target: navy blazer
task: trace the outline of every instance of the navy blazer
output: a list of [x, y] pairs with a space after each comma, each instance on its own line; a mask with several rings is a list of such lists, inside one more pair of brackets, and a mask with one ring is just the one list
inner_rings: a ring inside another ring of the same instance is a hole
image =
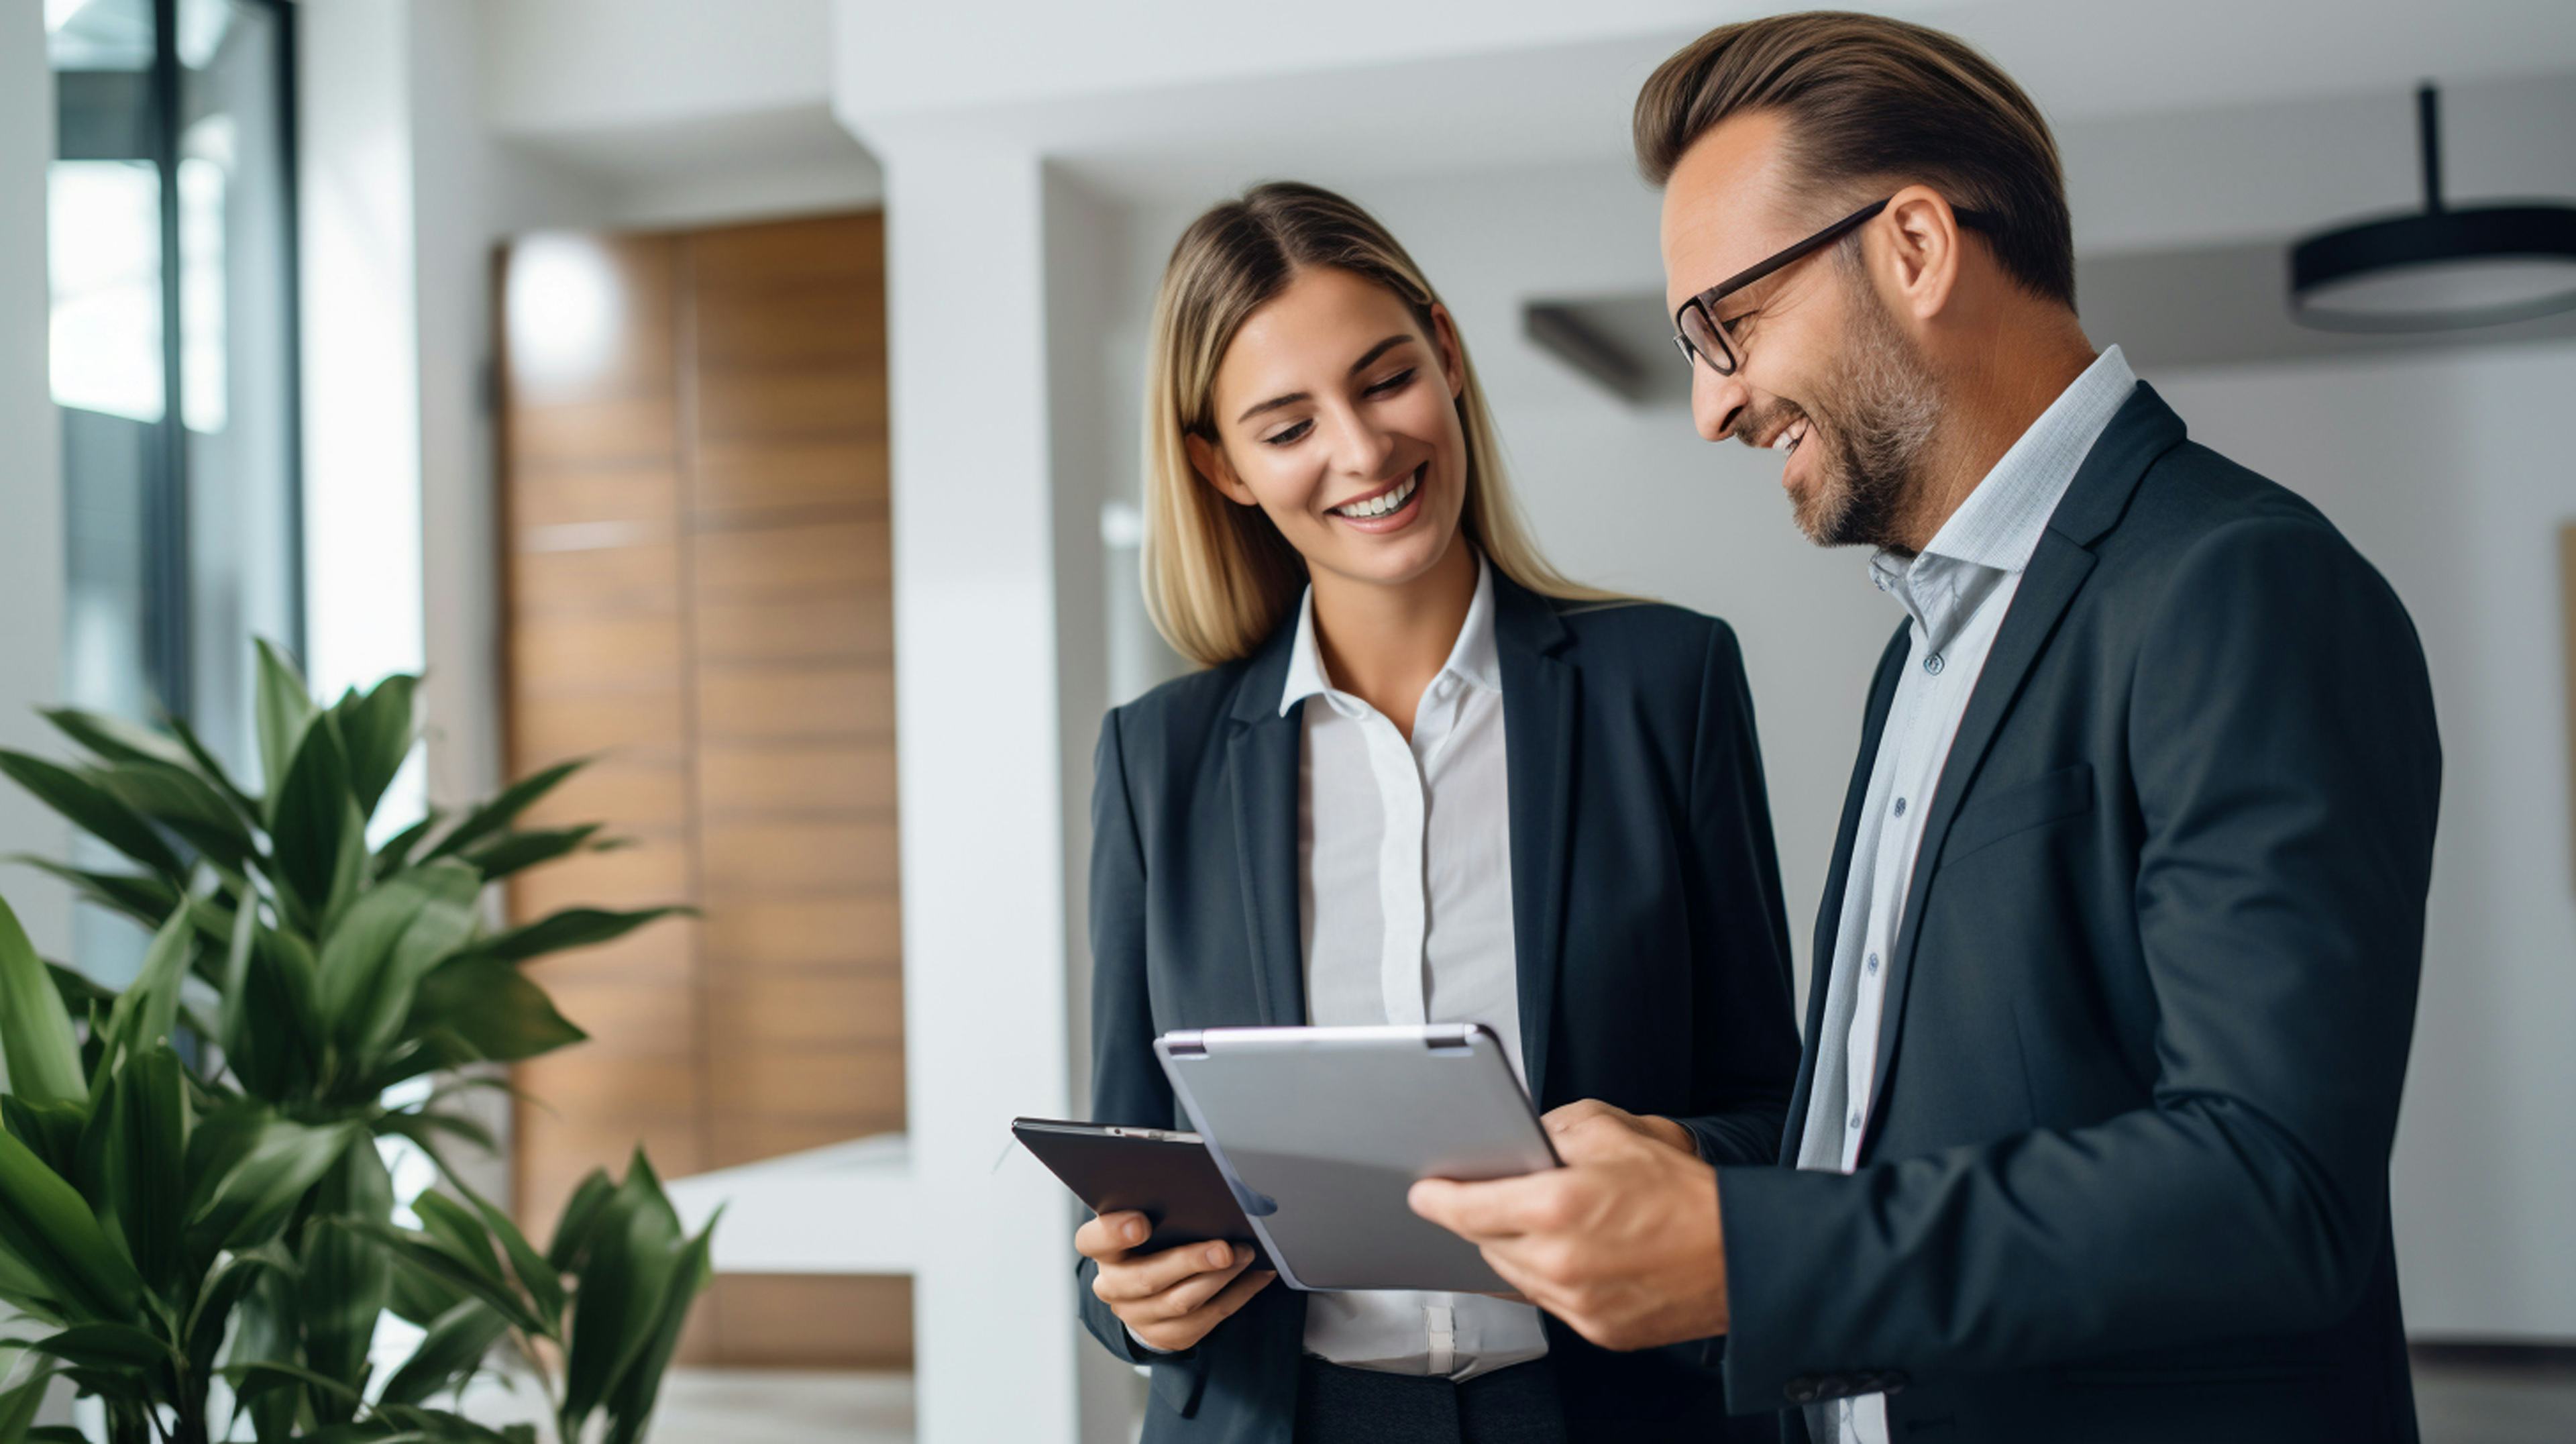
[[[1506, 737], [1511, 886], [1525, 1076], [1542, 1109], [1589, 1097], [1683, 1122], [1710, 1160], [1764, 1164], [1774, 1159], [1799, 1057], [1786, 926], [1751, 705], [1735, 637], [1722, 622], [1671, 606], [1555, 603], [1495, 573], [1493, 582]], [[1292, 618], [1252, 657], [1173, 681], [1107, 716], [1096, 757], [1090, 921], [1094, 954], [1094, 1119], [1115, 1124], [1185, 1128], [1150, 1042], [1169, 1029], [1306, 1022], [1297, 885], [1301, 709], [1279, 707], [1295, 628]], [[1189, 1352], [1161, 1357], [1138, 1347], [1092, 1291], [1086, 1262], [1081, 1295], [1085, 1325], [1119, 1359], [1153, 1366], [1146, 1440], [1286, 1444], [1294, 1427], [1305, 1298], [1275, 1283]], [[1599, 1350], [1550, 1319], [1546, 1330], [1570, 1414], [1635, 1440], [1725, 1437], [1724, 1390], [1698, 1346], [1624, 1356]]]
[[[2187, 439], [2181, 419], [2141, 383], [2081, 464], [2029, 565], [1966, 708], [1928, 814], [1891, 963], [1858, 1173], [1719, 1168], [1733, 1327], [1725, 1367], [1735, 1402], [1760, 1411], [1887, 1388], [1893, 1440], [2055, 1444], [2403, 1444], [2416, 1436], [2391, 1240], [2387, 1173], [2418, 982], [2441, 762], [2428, 674], [2413, 624], [2387, 583], [2309, 503]], [[1901, 627], [1881, 657], [1818, 924], [1808, 1029], [1819, 1025], [1860, 808], [1909, 643]], [[1786, 1137], [1801, 1137], [1811, 1078], [1802, 1074]]]

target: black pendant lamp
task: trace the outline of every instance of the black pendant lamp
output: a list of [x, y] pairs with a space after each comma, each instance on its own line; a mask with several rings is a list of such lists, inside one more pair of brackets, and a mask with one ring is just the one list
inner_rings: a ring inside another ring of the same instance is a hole
[[2509, 323], [2576, 309], [2576, 205], [2538, 203], [2450, 208], [2443, 198], [2437, 89], [2427, 82], [2417, 92], [2424, 201], [2422, 212], [2324, 231], [2297, 242], [2290, 251], [2290, 308], [2294, 320], [2317, 329], [2350, 332], [2401, 333], [2462, 329]]

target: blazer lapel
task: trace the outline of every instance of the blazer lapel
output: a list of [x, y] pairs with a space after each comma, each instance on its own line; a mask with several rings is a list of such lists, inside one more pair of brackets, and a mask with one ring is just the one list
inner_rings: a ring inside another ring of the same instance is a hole
[[1497, 570], [1494, 574], [1496, 644], [1503, 685], [1512, 901], [1519, 1017], [1525, 1078], [1533, 1101], [1547, 1108], [1546, 1074], [1563, 953], [1564, 897], [1567, 885], [1577, 749], [1578, 670], [1554, 653], [1572, 640], [1551, 602], [1511, 582]]
[[1782, 1162], [1794, 1166], [1804, 1129], [1817, 1057], [1816, 1040], [1821, 1030], [1858, 825], [1898, 679], [1908, 648], [1908, 628], [1901, 623], [1882, 655], [1874, 675], [1865, 711], [1864, 725], [1815, 926], [1810, 971], [1811, 976], [1799, 1075], [1786, 1119]]
[[1867, 1117], [1874, 1136], [1891, 1075], [1928, 896], [1947, 834], [2024, 682], [2096, 562], [2090, 545], [2115, 524], [2149, 465], [2185, 438], [2182, 421], [2142, 382], [2078, 468], [2023, 577], [1976, 684], [1945, 761], [1909, 881], [1903, 918], [1890, 964]]
[[1302, 702], [1282, 713], [1279, 706], [1294, 629], [1294, 619], [1266, 645], [1237, 685], [1226, 755], [1248, 955], [1259, 1017], [1267, 1026], [1299, 1026], [1307, 1022], [1302, 973], [1296, 832]]

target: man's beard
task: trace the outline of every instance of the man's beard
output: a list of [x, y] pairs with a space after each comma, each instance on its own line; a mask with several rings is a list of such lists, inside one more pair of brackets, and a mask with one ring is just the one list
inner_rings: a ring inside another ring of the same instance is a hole
[[1859, 545], [1911, 555], [1901, 523], [1920, 495], [1920, 465], [1941, 408], [1939, 387], [1913, 345], [1865, 283], [1851, 288], [1857, 316], [1849, 341], [1847, 369], [1818, 401], [1814, 418], [1826, 448], [1816, 459], [1817, 475], [1809, 488], [1791, 493], [1794, 523], [1820, 547]]

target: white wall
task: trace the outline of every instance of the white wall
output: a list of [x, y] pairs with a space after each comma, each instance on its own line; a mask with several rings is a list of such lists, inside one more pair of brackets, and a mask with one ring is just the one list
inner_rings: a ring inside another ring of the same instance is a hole
[[[41, 6], [0, 6], [0, 437], [7, 437], [6, 464], [0, 464], [0, 745], [53, 754], [58, 741], [31, 709], [60, 703], [65, 539], [59, 457], [60, 424], [48, 380], [47, 170], [55, 142], [55, 99]], [[0, 890], [40, 950], [59, 958], [69, 950], [69, 893], [31, 869], [10, 865], [0, 876]], [[18, 788], [0, 789], [0, 854], [24, 852], [59, 858], [68, 850], [69, 830]]]
[[511, 133], [589, 130], [826, 104], [830, 88], [829, 0], [730, 0], [720, 5], [698, 0], [474, 0], [481, 112], [497, 132]]
[[2446, 774], [2418, 1024], [2393, 1177], [2400, 1261], [2410, 1327], [2430, 1337], [2576, 1339], [2576, 1242], [2566, 1227], [2576, 1188], [2576, 1136], [2567, 1116], [2576, 1085], [2576, 857], [2570, 857], [2569, 714], [2556, 532], [2576, 517], [2576, 470], [2557, 420], [2576, 387], [2576, 345], [2562, 344], [2413, 358], [2204, 371], [2152, 378], [2201, 439], [2316, 502], [2388, 577], [2410, 609], [2428, 655], [2444, 739]]

